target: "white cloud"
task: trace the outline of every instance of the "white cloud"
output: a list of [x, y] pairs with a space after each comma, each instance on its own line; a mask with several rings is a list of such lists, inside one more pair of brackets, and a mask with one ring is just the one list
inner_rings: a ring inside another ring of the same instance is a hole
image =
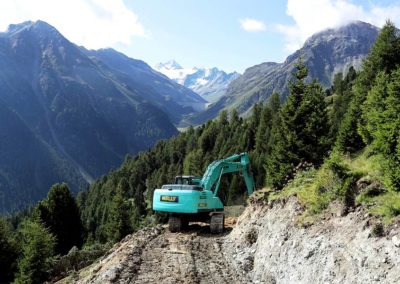
[[256, 32], [265, 31], [266, 29], [266, 28], [265, 24], [261, 21], [249, 18], [244, 18], [246, 19], [240, 19], [239, 21], [242, 28], [243, 29], [246, 31], [251, 32]]
[[288, 0], [286, 12], [288, 16], [292, 17], [295, 23], [292, 25], [276, 25], [277, 30], [285, 35], [286, 39], [286, 51], [291, 52], [301, 47], [305, 40], [313, 34], [328, 28], [335, 28], [357, 20], [365, 21], [380, 27], [385, 23], [386, 19], [390, 19], [396, 23], [400, 17], [400, 5], [383, 6], [375, 5], [370, 5], [368, 10], [360, 5], [353, 4], [350, 0]]
[[56, 0], [2, 0], [0, 3], [0, 30], [6, 30], [8, 25], [18, 23], [29, 20], [42, 20], [47, 22], [55, 27], [65, 36], [71, 41], [89, 48], [111, 47], [117, 44], [130, 44], [133, 37], [137, 36], [142, 37], [147, 37], [148, 35], [143, 26], [139, 21], [137, 16], [124, 4], [123, 0]]

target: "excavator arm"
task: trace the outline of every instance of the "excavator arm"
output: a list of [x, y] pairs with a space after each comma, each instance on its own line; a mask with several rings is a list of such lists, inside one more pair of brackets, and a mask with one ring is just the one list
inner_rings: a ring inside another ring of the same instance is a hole
[[175, 184], [163, 185], [161, 189], [155, 189], [153, 196], [153, 210], [157, 211], [170, 213], [169, 222], [169, 227], [172, 232], [177, 232], [187, 225], [189, 221], [206, 221], [210, 223], [210, 231], [213, 233], [222, 233], [224, 226], [224, 219], [223, 204], [217, 195], [220, 186], [222, 175], [229, 173], [241, 173], [244, 178], [249, 196], [254, 190], [254, 180], [250, 165], [249, 157], [247, 153], [242, 153], [233, 155], [227, 158], [212, 162], [208, 167], [204, 175], [200, 178], [192, 176], [177, 176], [175, 180]]
[[236, 154], [224, 159], [215, 161], [209, 165], [200, 183], [201, 186], [206, 190], [213, 191], [214, 196], [217, 196], [222, 176], [227, 173], [231, 173], [238, 172], [242, 174], [244, 178], [247, 189], [249, 195], [253, 192], [255, 187], [254, 180], [250, 165], [250, 161], [247, 153], [242, 153], [240, 154]]

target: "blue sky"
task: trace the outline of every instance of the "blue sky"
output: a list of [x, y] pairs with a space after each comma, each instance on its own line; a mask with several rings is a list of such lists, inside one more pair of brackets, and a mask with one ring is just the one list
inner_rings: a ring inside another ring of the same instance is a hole
[[10, 23], [41, 19], [53, 25], [71, 41], [89, 48], [113, 47], [131, 57], [144, 60], [151, 65], [173, 59], [185, 67], [218, 67], [228, 71], [234, 70], [242, 72], [248, 67], [267, 61], [282, 62], [287, 56], [300, 47], [305, 40], [314, 33], [327, 28], [340, 26], [355, 20], [362, 20], [382, 27], [385, 19], [390, 18], [399, 26], [400, 22], [400, 0], [218, 0], [51, 0], [1, 0], [0, 5], [0, 30], [5, 30]]
[[[128, 5], [134, 10], [145, 27], [151, 31], [148, 39], [136, 39], [132, 45], [126, 48], [121, 47], [128, 53], [153, 63], [170, 59], [175, 59], [182, 65], [189, 67], [196, 66], [204, 66], [208, 67], [217, 66], [229, 71], [236, 70], [243, 71], [244, 68], [266, 61], [280, 61], [284, 59], [284, 40], [281, 34], [269, 30], [268, 23], [284, 23], [288, 24], [292, 22], [290, 18], [285, 16], [285, 1], [261, 0], [244, 1], [240, 0], [216, 0], [192, 1], [176, 0], [170, 1], [155, 0], [151, 1], [127, 1]], [[258, 32], [248, 32], [241, 28], [240, 19], [250, 18], [265, 22], [266, 30]]]

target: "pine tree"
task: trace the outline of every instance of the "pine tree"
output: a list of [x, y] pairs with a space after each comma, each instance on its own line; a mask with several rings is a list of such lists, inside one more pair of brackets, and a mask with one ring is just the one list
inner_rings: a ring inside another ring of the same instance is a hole
[[191, 175], [201, 176], [203, 172], [203, 169], [199, 166], [202, 164], [198, 162], [201, 160], [202, 152], [201, 150], [194, 150], [192, 151], [186, 155], [183, 168], [184, 168], [184, 174]]
[[267, 158], [271, 153], [273, 128], [276, 123], [277, 118], [279, 113], [280, 105], [280, 99], [278, 93], [273, 93], [269, 99], [268, 104], [262, 108], [260, 116], [260, 120], [259, 124], [257, 128], [255, 139], [255, 147], [254, 151], [250, 153], [250, 157], [252, 162], [253, 167], [252, 167], [255, 180], [256, 187], [262, 187], [265, 181], [265, 162]]
[[382, 154], [387, 162], [384, 166], [387, 179], [387, 185], [389, 189], [400, 191], [400, 68], [386, 75], [383, 71], [378, 74], [375, 84], [370, 91], [366, 101], [363, 106], [362, 118], [366, 123], [365, 127], [372, 139], [372, 145], [377, 152]]
[[237, 109], [234, 108], [231, 112], [230, 115], [230, 124], [233, 129], [234, 129], [239, 126], [240, 122], [240, 119], [238, 114]]
[[4, 218], [0, 217], [0, 277], [0, 283], [10, 283], [13, 278], [14, 273], [16, 268], [16, 262], [18, 254], [18, 248], [13, 236], [10, 226]]
[[294, 75], [296, 80], [290, 84], [290, 94], [286, 102], [281, 109], [279, 114], [279, 118], [273, 127], [271, 156], [267, 157], [266, 166], [266, 179], [268, 185], [279, 188], [283, 186], [286, 181], [292, 177], [293, 171], [295, 166], [302, 162], [312, 163], [318, 166], [323, 160], [329, 147], [329, 125], [324, 98], [324, 94], [320, 85], [315, 81], [309, 84], [304, 83], [308, 71], [306, 66], [301, 61], [296, 64], [297, 71]]
[[272, 131], [270, 142], [272, 147], [271, 151], [269, 155], [265, 157], [265, 176], [266, 180], [265, 183], [269, 186], [280, 189], [285, 185], [290, 178], [291, 173], [295, 165], [293, 161], [297, 161], [298, 160], [294, 153], [289, 150], [287, 138], [284, 134], [284, 130], [281, 123], [281, 118], [279, 115], [273, 126]]
[[334, 79], [332, 88], [332, 92], [335, 98], [334, 99], [331, 112], [331, 125], [332, 127], [331, 132], [331, 136], [336, 137], [341, 125], [343, 118], [348, 110], [350, 102], [352, 98], [352, 89], [354, 81], [356, 78], [357, 74], [354, 68], [350, 67], [347, 74], [343, 79], [342, 73], [336, 74]]
[[371, 48], [369, 53], [363, 63], [363, 69], [359, 74], [355, 82], [354, 89], [354, 95], [350, 104], [349, 109], [346, 114], [341, 125], [336, 142], [336, 146], [339, 150], [349, 152], [355, 152], [363, 148], [365, 145], [370, 143], [372, 138], [371, 135], [365, 127], [366, 123], [361, 116], [362, 111], [361, 108], [365, 101], [368, 93], [375, 81], [377, 74], [382, 71], [388, 74], [400, 64], [400, 40], [398, 36], [396, 27], [388, 20], [381, 30], [374, 44]]
[[16, 276], [15, 283], [42, 283], [48, 278], [48, 272], [51, 268], [51, 258], [53, 255], [55, 243], [55, 239], [54, 237], [45, 226], [38, 221], [24, 221], [21, 226], [20, 232], [23, 244], [22, 247], [22, 256], [18, 265], [18, 272]]
[[124, 197], [124, 192], [121, 186], [118, 186], [116, 192], [115, 196], [113, 197], [110, 211], [109, 234], [109, 238], [116, 242], [120, 240], [125, 236], [131, 232], [130, 223], [130, 217], [134, 217], [129, 215], [129, 206], [127, 201]]
[[273, 93], [270, 97], [268, 101], [268, 106], [271, 110], [274, 115], [279, 111], [281, 105], [280, 98], [278, 93]]
[[56, 253], [65, 254], [74, 246], [81, 246], [83, 242], [83, 227], [81, 222], [79, 209], [74, 198], [66, 184], [54, 184], [50, 190], [46, 199], [38, 204], [37, 209], [40, 218], [56, 239]]
[[[144, 183], [139, 183], [135, 189], [134, 197], [134, 201], [135, 207], [137, 214], [136, 214], [138, 218], [145, 214], [146, 210], [144, 197], [143, 195], [146, 190], [146, 185], [145, 187]], [[160, 183], [163, 184], [164, 184], [164, 182]]]

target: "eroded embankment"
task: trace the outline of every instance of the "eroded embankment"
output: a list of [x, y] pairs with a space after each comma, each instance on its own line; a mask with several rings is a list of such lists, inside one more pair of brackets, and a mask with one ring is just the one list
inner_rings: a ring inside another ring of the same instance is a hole
[[340, 217], [335, 214], [328, 214], [313, 225], [306, 228], [298, 225], [298, 218], [302, 212], [302, 208], [298, 203], [296, 197], [275, 204], [271, 209], [267, 206], [255, 205], [249, 206], [239, 219], [236, 227], [226, 238], [222, 247], [238, 270], [248, 271], [247, 276], [255, 283], [378, 283], [400, 283], [400, 231], [398, 225], [393, 225], [388, 231], [386, 237], [373, 237], [371, 222], [371, 217], [359, 208], [345, 216]]

